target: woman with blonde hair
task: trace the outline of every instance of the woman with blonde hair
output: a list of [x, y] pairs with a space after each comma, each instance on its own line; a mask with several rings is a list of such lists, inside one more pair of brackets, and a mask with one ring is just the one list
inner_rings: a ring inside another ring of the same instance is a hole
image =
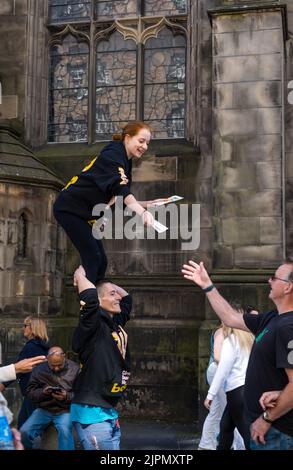
[[[27, 316], [24, 320], [22, 328], [23, 328], [23, 334], [26, 340], [27, 340], [24, 346], [18, 355], [17, 362], [21, 360], [38, 356], [46, 356], [49, 349], [49, 340], [46, 325], [44, 320], [37, 317]], [[23, 402], [18, 417], [18, 429], [27, 420], [34, 410], [36, 408], [26, 396], [26, 391], [30, 377], [30, 372], [17, 375], [17, 378], [23, 398]], [[10, 382], [6, 382], [0, 385], [0, 391], [2, 391], [14, 381]]]
[[[227, 399], [227, 403], [221, 419], [217, 450], [230, 450], [232, 445], [234, 429], [237, 428], [243, 439], [246, 449], [249, 449], [250, 434], [249, 429], [245, 422], [243, 404], [243, 392], [248, 361], [254, 338], [251, 333], [237, 329], [228, 327], [224, 325], [223, 330], [224, 339], [221, 351], [220, 358], [216, 373], [208, 392], [205, 402], [205, 406], [209, 409], [215, 396], [216, 396], [221, 387], [224, 387]], [[239, 314], [243, 314], [244, 310], [238, 306], [237, 310]]]

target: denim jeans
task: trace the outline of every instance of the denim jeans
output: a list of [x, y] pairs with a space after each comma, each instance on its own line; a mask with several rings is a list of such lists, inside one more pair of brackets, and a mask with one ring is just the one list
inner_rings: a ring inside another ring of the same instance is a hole
[[54, 414], [46, 410], [39, 408], [38, 407], [20, 429], [22, 436], [22, 441], [26, 449], [32, 449], [34, 441], [37, 437], [41, 436], [42, 432], [53, 422], [58, 434], [58, 450], [74, 450], [74, 443], [72, 431], [72, 424], [69, 412], [64, 412], [60, 414]]
[[29, 400], [25, 397], [24, 396], [22, 405], [18, 415], [18, 423], [17, 425], [19, 430], [25, 422], [31, 415], [33, 412], [37, 407]]
[[121, 435], [120, 428], [118, 420], [107, 420], [99, 423], [89, 424], [82, 424], [77, 422], [73, 422], [73, 425], [76, 430], [79, 439], [85, 451], [86, 450], [119, 450], [120, 444], [120, 439]]
[[250, 450], [293, 450], [293, 437], [285, 434], [272, 427], [271, 427], [264, 437], [266, 444], [256, 444], [251, 438], [250, 443]]

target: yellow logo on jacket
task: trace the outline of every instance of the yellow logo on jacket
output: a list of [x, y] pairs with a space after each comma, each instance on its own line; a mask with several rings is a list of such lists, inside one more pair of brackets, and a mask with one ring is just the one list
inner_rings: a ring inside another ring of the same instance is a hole
[[121, 180], [120, 185], [127, 185], [128, 183], [128, 179], [125, 173], [125, 171], [123, 167], [119, 167], [118, 170], [120, 174]]
[[123, 392], [127, 386], [126, 384], [121, 386], [120, 387], [118, 383], [114, 383], [112, 388], [111, 391], [112, 393], [116, 393]]

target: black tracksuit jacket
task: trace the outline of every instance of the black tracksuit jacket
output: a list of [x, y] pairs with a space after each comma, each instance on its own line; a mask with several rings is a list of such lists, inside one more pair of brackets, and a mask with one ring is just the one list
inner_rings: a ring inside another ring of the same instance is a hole
[[99, 156], [91, 161], [82, 171], [78, 176], [74, 176], [61, 192], [58, 197], [54, 205], [54, 212], [67, 212], [78, 216], [85, 220], [91, 220], [95, 218], [92, 214], [93, 207], [98, 204], [107, 204], [113, 196], [122, 196], [124, 198], [131, 194], [130, 188], [132, 179], [132, 160], [128, 159], [125, 147], [122, 141], [113, 141], [104, 147]]

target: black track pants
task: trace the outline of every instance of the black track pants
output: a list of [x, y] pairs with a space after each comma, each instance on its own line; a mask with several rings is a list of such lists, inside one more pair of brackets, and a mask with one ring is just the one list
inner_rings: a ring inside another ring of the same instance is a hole
[[60, 224], [80, 254], [82, 264], [85, 270], [87, 279], [96, 285], [98, 281], [104, 279], [107, 266], [107, 258], [103, 246], [102, 241], [94, 238], [92, 234], [92, 226], [86, 221], [68, 212], [60, 211], [54, 206], [54, 215], [59, 224]]
[[227, 404], [224, 411], [221, 419], [220, 426], [219, 442], [216, 450], [230, 450], [233, 442], [234, 433], [234, 429], [237, 428], [243, 439], [247, 451], [249, 448], [250, 437], [249, 428], [244, 419], [243, 395], [243, 391], [244, 387], [242, 386], [237, 388], [226, 393], [227, 399]]

